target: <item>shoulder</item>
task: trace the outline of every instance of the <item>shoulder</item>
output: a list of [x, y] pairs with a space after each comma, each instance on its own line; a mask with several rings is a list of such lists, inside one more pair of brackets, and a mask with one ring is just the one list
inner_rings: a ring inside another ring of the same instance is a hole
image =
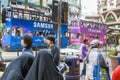
[[117, 45], [116, 48], [120, 48], [120, 45]]
[[51, 47], [54, 47], [52, 48], [58, 49], [60, 48], [56, 45], [55, 45]]
[[87, 47], [88, 46], [84, 45], [83, 44], [82, 49], [86, 49]]
[[120, 77], [119, 78], [120, 74], [120, 66], [118, 66], [114, 71], [112, 76], [112, 80], [118, 80]]

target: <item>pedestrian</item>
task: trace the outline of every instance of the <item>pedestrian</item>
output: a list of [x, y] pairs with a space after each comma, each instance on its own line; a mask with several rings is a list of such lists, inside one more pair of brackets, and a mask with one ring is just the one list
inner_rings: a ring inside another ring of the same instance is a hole
[[55, 43], [55, 37], [52, 35], [48, 35], [46, 40], [46, 44], [47, 43], [49, 48], [51, 51], [53, 57], [53, 61], [56, 65], [57, 67], [59, 63], [60, 54], [60, 50], [59, 48]]
[[30, 54], [30, 52], [24, 52], [24, 54], [18, 57], [11, 62], [7, 67], [4, 72], [4, 74], [3, 74], [1, 79], [0, 80], [24, 80], [24, 79], [26, 76], [34, 60], [34, 58], [33, 54]]
[[[88, 79], [93, 80], [94, 80], [94, 70], [97, 69], [95, 67], [96, 65], [100, 65], [100, 67], [106, 69], [107, 72], [108, 68], [105, 62], [104, 58], [102, 54], [101, 47], [102, 42], [100, 42], [100, 41], [96, 39], [90, 42], [91, 48], [91, 49], [88, 56], [88, 71], [89, 69], [88, 74]], [[100, 72], [96, 73], [95, 74], [99, 74]], [[108, 76], [109, 78], [109, 73], [108, 72]], [[111, 79], [107, 79], [109, 80]]]
[[26, 35], [23, 35], [21, 42], [22, 47], [23, 45], [22, 54], [25, 52], [29, 52], [33, 54], [32, 45], [32, 37], [28, 34], [24, 34]]
[[54, 64], [53, 59], [51, 53], [48, 49], [41, 49], [40, 52], [39, 50], [37, 54], [39, 55], [36, 56], [34, 61], [29, 71], [24, 80], [63, 80], [63, 76], [62, 75], [57, 68], [58, 67]]
[[[84, 39], [83, 42], [84, 43], [82, 47], [82, 61], [83, 59], [83, 62], [86, 57], [88, 50], [88, 39]], [[86, 63], [84, 61], [83, 66], [83, 67], [82, 71], [81, 76], [85, 76], [86, 74]]]

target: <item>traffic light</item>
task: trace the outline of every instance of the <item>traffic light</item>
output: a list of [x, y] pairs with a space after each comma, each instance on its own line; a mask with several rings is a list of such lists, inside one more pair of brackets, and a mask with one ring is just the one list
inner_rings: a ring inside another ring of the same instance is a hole
[[66, 2], [62, 2], [62, 17], [61, 22], [64, 23], [68, 23], [68, 3]]
[[6, 9], [4, 7], [2, 10], [2, 23], [6, 23]]
[[53, 22], [58, 22], [58, 11], [59, 5], [58, 1], [53, 0], [53, 4], [52, 13], [52, 18]]
[[58, 22], [58, 19], [60, 15], [58, 15], [59, 13], [60, 8], [61, 8], [62, 8], [61, 15], [61, 23], [68, 23], [68, 3], [66, 2], [62, 2], [62, 6], [60, 7], [60, 4], [59, 6], [60, 2], [53, 0], [52, 14], [52, 18], [53, 22]]

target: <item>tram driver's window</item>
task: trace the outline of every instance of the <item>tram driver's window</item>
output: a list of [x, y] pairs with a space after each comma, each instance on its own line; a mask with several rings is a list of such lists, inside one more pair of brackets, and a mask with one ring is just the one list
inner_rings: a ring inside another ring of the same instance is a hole
[[23, 31], [22, 33], [22, 28], [16, 28], [16, 36], [22, 36], [23, 34], [22, 35]]
[[64, 32], [64, 36], [67, 37], [69, 37], [69, 33], [68, 32]]
[[79, 38], [80, 34], [78, 33], [73, 33], [72, 35], [71, 33], [71, 38]]
[[4, 28], [3, 31], [3, 35], [8, 36], [10, 36], [10, 28]]

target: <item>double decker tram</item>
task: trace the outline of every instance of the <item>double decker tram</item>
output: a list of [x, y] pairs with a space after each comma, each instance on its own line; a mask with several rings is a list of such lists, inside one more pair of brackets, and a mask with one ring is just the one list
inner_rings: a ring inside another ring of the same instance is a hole
[[[2, 45], [5, 50], [12, 50], [12, 51], [16, 50], [20, 50], [22, 49], [21, 42], [22, 36], [27, 33], [31, 33], [33, 38], [33, 48], [36, 47], [46, 47], [46, 43], [44, 43], [44, 39], [47, 38], [45, 37], [51, 34], [55, 36], [56, 38], [56, 43], [57, 41], [57, 36], [58, 30], [54, 28], [54, 23], [50, 17], [45, 16], [43, 12], [38, 11], [34, 10], [28, 10], [19, 8], [11, 7], [6, 7], [8, 8], [4, 8], [2, 14], [3, 14], [2, 17], [3, 18], [2, 22], [4, 23], [2, 27]], [[68, 31], [68, 25], [66, 24], [61, 24], [61, 46], [59, 47], [65, 47], [67, 46], [68, 38], [66, 35], [66, 34]]]

